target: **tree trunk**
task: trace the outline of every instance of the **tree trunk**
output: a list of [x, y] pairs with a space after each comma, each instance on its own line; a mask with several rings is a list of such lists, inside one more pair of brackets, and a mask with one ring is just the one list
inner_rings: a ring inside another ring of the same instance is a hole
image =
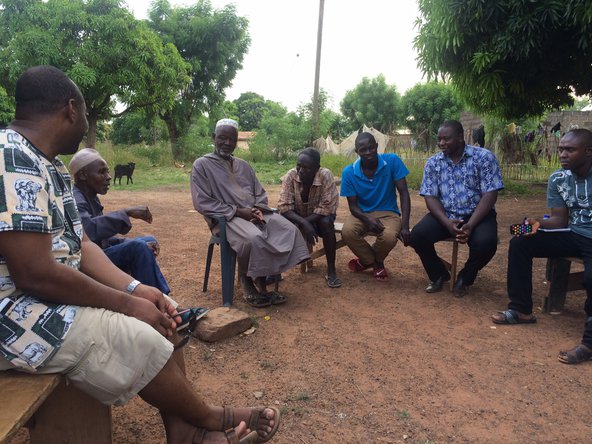
[[179, 145], [179, 130], [173, 118], [170, 114], [171, 113], [167, 113], [163, 116], [162, 114], [160, 117], [165, 123], [168, 130], [171, 147], [171, 151], [173, 159], [178, 161], [181, 160], [182, 155], [182, 151]]
[[88, 128], [88, 132], [86, 138], [86, 147], [91, 148], [95, 148], [96, 142], [96, 136], [97, 122], [96, 118], [93, 118], [89, 117], [88, 120], [89, 127]]

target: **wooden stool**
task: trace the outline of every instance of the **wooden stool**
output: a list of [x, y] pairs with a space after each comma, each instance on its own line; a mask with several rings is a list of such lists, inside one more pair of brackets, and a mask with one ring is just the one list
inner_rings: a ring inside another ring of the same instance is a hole
[[450, 263], [442, 259], [441, 259], [444, 264], [448, 270], [450, 274], [450, 291], [452, 291], [456, 280], [457, 268], [458, 251], [458, 247], [459, 243], [455, 238], [451, 237], [443, 240], [443, 242], [452, 242], [452, 255]]

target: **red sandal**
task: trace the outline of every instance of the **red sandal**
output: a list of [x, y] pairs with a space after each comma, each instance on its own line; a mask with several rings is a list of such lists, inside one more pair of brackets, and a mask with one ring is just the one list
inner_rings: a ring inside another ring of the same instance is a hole
[[374, 278], [380, 282], [387, 282], [389, 279], [388, 273], [384, 267], [378, 267], [380, 268], [375, 268], [373, 274]]
[[355, 258], [351, 260], [350, 260], [348, 264], [348, 268], [353, 272], [360, 272], [365, 270], [370, 267], [364, 265], [360, 262], [359, 258]]

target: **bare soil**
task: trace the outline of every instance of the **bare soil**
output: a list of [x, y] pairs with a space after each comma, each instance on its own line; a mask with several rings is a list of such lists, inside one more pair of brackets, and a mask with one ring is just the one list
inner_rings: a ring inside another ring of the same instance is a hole
[[[273, 443], [392, 443], [585, 442], [590, 440], [590, 394], [592, 387], [592, 364], [569, 366], [557, 362], [557, 352], [579, 343], [585, 318], [583, 308], [584, 292], [569, 292], [565, 309], [560, 315], [538, 314], [537, 325], [495, 326], [489, 316], [506, 306], [506, 274], [509, 225], [528, 215], [536, 216], [545, 213], [544, 188], [534, 197], [501, 197], [497, 204], [500, 242], [497, 254], [479, 276], [466, 298], [457, 299], [447, 290], [433, 295], [423, 292], [428, 279], [415, 252], [399, 243], [385, 262], [391, 279], [387, 284], [375, 281], [370, 272], [349, 273], [346, 263], [354, 256], [346, 247], [337, 251], [337, 267], [344, 285], [338, 289], [327, 288], [324, 278], [326, 267], [324, 258], [317, 260], [311, 272], [302, 275], [297, 267], [284, 274], [280, 289], [289, 296], [288, 304], [270, 309], [253, 309], [242, 300], [242, 292], [237, 286], [234, 306], [253, 315], [257, 332], [212, 344], [193, 339], [185, 350], [189, 378], [208, 402], [229, 405], [277, 405], [283, 413], [280, 429]], [[161, 243], [160, 265], [172, 288], [172, 296], [184, 306], [221, 306], [219, 257], [216, 249], [208, 293], [201, 292], [209, 230], [201, 217], [193, 211], [189, 190], [176, 188], [146, 192], [128, 192], [119, 186], [102, 199], [107, 210], [134, 204], [148, 204], [155, 218], [152, 225], [136, 222], [130, 236], [154, 234]], [[137, 398], [124, 407], [114, 408], [114, 443], [162, 443], [166, 441], [158, 412]], [[539, 306], [547, 289], [544, 279], [545, 259], [534, 260], [535, 303]], [[412, 191], [412, 227], [426, 212], [423, 200]], [[444, 258], [450, 259], [451, 244], [437, 245]], [[271, 205], [277, 203], [278, 187], [268, 187]], [[342, 200], [337, 219], [342, 221], [349, 210]], [[459, 267], [466, 261], [466, 247], [460, 246]]]

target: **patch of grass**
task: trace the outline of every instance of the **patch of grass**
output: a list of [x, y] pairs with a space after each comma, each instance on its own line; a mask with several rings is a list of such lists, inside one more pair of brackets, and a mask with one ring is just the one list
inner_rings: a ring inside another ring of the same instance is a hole
[[205, 361], [209, 361], [213, 356], [213, 352], [211, 350], [207, 350], [209, 351], [204, 352], [203, 356], [203, 360]]
[[281, 406], [279, 409], [280, 413], [283, 415], [288, 413], [290, 409], [286, 406]]
[[260, 367], [263, 369], [272, 369], [274, 368], [274, 364], [266, 360], [261, 362], [260, 363]]
[[296, 407], [292, 409], [292, 411], [295, 415], [299, 417], [303, 417], [305, 415], [306, 411], [304, 408], [300, 407]]
[[241, 372], [239, 375], [241, 379], [248, 379], [248, 375], [244, 372]]
[[257, 316], [255, 315], [251, 315], [250, 318], [252, 326], [256, 328], [259, 327], [259, 320]]
[[406, 410], [400, 410], [397, 414], [400, 419], [409, 419], [409, 412]]
[[306, 392], [302, 392], [298, 394], [296, 398], [299, 401], [306, 401], [310, 400], [310, 395]]

